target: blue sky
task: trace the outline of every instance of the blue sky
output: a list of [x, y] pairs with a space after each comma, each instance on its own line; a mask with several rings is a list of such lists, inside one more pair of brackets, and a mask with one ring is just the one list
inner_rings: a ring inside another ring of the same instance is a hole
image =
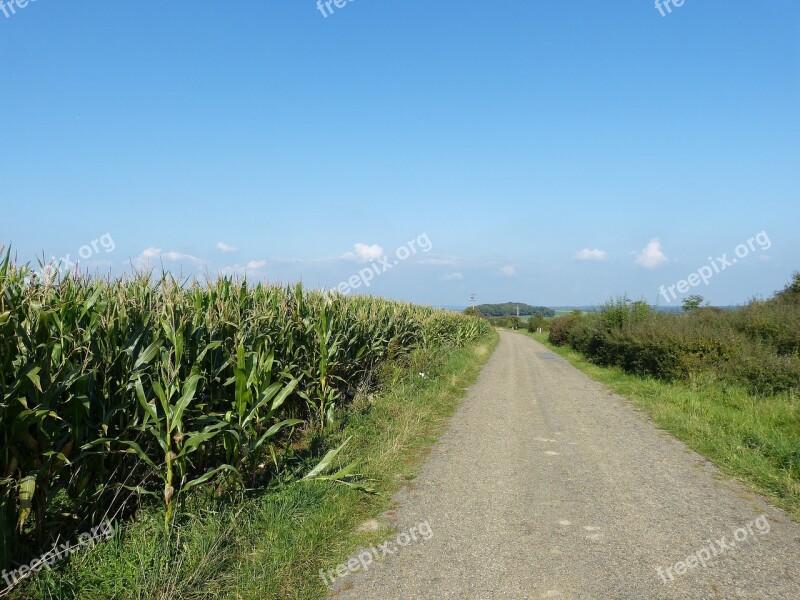
[[[800, 4], [793, 0], [715, 2], [690, 0], [663, 17], [651, 1], [491, 2], [353, 0], [324, 18], [313, 0], [132, 2], [39, 0], [0, 17], [0, 89], [5, 100], [0, 139], [0, 243], [11, 243], [20, 260], [84, 255], [80, 268], [119, 274], [139, 264], [188, 274], [245, 273], [251, 278], [333, 287], [387, 256], [393, 267], [353, 290], [437, 305], [465, 305], [474, 291], [480, 302], [522, 301], [548, 305], [594, 305], [620, 293], [667, 305], [658, 289], [672, 285], [762, 232], [770, 247], [752, 243], [746, 257], [690, 290], [717, 304], [739, 303], [782, 287], [800, 266]], [[421, 238], [425, 247], [398, 261], [396, 251]], [[114, 243], [93, 246], [106, 233]]]

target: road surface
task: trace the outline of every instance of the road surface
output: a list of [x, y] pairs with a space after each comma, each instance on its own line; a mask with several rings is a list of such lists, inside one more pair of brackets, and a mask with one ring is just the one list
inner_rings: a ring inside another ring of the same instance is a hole
[[652, 424], [626, 400], [612, 393], [527, 336], [502, 331], [500, 344], [431, 453], [431, 457], [390, 516], [401, 533], [427, 521], [431, 535], [399, 538], [382, 551], [382, 559], [336, 581], [335, 596], [350, 599], [542, 599], [734, 599], [739, 598], [800, 599], [800, 526], [740, 484], [722, 476], [701, 457]]

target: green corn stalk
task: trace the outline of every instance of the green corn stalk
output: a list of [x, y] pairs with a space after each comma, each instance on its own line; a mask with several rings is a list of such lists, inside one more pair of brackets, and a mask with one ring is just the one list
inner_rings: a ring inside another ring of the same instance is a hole
[[[265, 424], [270, 423], [276, 413], [297, 386], [298, 381], [294, 379], [284, 385], [280, 382], [272, 382], [272, 369], [274, 362], [274, 352], [247, 352], [241, 343], [237, 348], [233, 377], [226, 383], [235, 385], [233, 409], [226, 412], [222, 418], [228, 426], [223, 433], [229, 463], [245, 467], [244, 461], [254, 456], [267, 441], [275, 437], [284, 429], [305, 423], [300, 419], [285, 419], [266, 429]], [[255, 476], [255, 461], [251, 460], [251, 467]], [[275, 454], [270, 443], [270, 453], [274, 460]]]
[[[199, 368], [194, 366], [189, 377], [182, 381], [180, 376], [184, 347], [183, 331], [175, 328], [166, 320], [162, 320], [162, 327], [172, 348], [168, 348], [159, 341], [155, 342], [143, 352], [138, 363], [145, 364], [153, 357], [160, 355], [157, 371], [158, 376], [151, 384], [152, 392], [155, 396], [152, 401], [148, 399], [141, 377], [134, 382], [136, 396], [145, 414], [142, 430], [149, 432], [162, 452], [165, 461], [160, 465], [156, 465], [135, 441], [123, 440], [118, 441], [155, 470], [163, 481], [163, 499], [165, 506], [165, 531], [169, 532], [175, 504], [180, 494], [207, 481], [218, 473], [225, 471], [236, 473], [235, 468], [228, 464], [222, 464], [193, 479], [189, 479], [191, 455], [202, 449], [221, 432], [224, 422], [210, 424], [197, 431], [186, 431], [184, 417], [195, 396], [201, 377]], [[209, 344], [200, 355], [200, 361], [206, 352], [215, 348], [217, 344]]]
[[310, 365], [306, 372], [311, 382], [311, 393], [305, 392], [301, 395], [316, 406], [319, 430], [324, 431], [326, 423], [332, 424], [334, 407], [339, 394], [335, 383], [342, 380], [336, 374], [338, 366], [337, 355], [342, 342], [341, 334], [334, 330], [334, 321], [330, 318], [328, 304], [324, 304], [320, 307], [316, 322], [309, 328], [316, 338], [317, 360], [315, 364]]

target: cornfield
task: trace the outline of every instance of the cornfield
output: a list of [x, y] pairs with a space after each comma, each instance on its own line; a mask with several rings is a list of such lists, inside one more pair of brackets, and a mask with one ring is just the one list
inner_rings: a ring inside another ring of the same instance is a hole
[[278, 463], [282, 443], [294, 428], [323, 431], [380, 362], [420, 347], [460, 346], [488, 332], [484, 320], [430, 308], [366, 297], [347, 297], [305, 290], [300, 286], [280, 287], [222, 278], [206, 285], [182, 284], [169, 276], [103, 280], [71, 275], [52, 282], [34, 277], [29, 265], [17, 265], [7, 252], [0, 259], [0, 528], [3, 534], [0, 567], [7, 566], [24, 545], [45, 539], [62, 522], [85, 520], [97, 522], [124, 497], [154, 495], [165, 507], [167, 521], [181, 495], [221, 474], [252, 482], [258, 465]]

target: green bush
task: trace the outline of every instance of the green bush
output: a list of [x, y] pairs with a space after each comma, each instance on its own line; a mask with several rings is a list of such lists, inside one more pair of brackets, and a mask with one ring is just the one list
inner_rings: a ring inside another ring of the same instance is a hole
[[540, 315], [534, 315], [528, 319], [527, 324], [527, 330], [530, 332], [536, 332], [539, 328], [543, 329], [545, 325], [546, 319]]
[[581, 318], [574, 315], [553, 320], [549, 340], [556, 345], [568, 344], [597, 364], [617, 366], [630, 373], [667, 380], [694, 378], [703, 373], [711, 373], [733, 383], [745, 385], [752, 393], [765, 395], [800, 388], [800, 302], [795, 302], [800, 296], [800, 275], [796, 275], [793, 283], [771, 300], [751, 303], [739, 310], [724, 310], [708, 307], [696, 308], [684, 314], [657, 313], [644, 302], [633, 302], [623, 297], [606, 304], [600, 311]]
[[767, 347], [760, 344], [750, 346], [741, 356], [726, 362], [722, 370], [727, 379], [737, 382], [745, 386], [753, 394], [768, 396], [800, 387], [800, 361], [795, 357], [777, 355]]
[[750, 338], [762, 341], [775, 349], [779, 355], [800, 355], [800, 304], [795, 304], [780, 302], [754, 302], [737, 312], [731, 317], [733, 326]]
[[548, 338], [550, 342], [557, 346], [562, 346], [570, 343], [570, 332], [581, 322], [582, 318], [579, 312], [575, 312], [567, 316], [554, 318], [550, 322], [550, 329]]
[[784, 289], [776, 293], [772, 301], [776, 303], [788, 304], [796, 306], [800, 306], [800, 272], [795, 272], [793, 275], [792, 280], [786, 285]]
[[502, 316], [500, 317], [488, 317], [489, 322], [496, 327], [502, 327], [512, 329], [517, 329], [521, 326], [522, 322], [520, 318], [515, 316]]

